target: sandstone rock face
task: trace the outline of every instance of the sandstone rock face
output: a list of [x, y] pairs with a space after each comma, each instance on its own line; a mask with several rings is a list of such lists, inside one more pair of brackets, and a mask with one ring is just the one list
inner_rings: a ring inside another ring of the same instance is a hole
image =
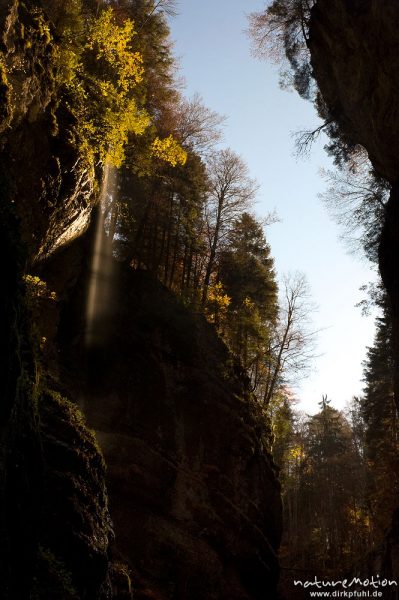
[[73, 119], [65, 104], [59, 102], [54, 61], [55, 48], [50, 35], [52, 29], [43, 10], [28, 6], [18, 0], [11, 0], [0, 3], [0, 48], [4, 54], [4, 63], [0, 62], [0, 146], [3, 152], [2, 161], [8, 180], [14, 183], [9, 192], [12, 201], [15, 205], [20, 219], [22, 238], [27, 248], [30, 262], [46, 256], [62, 245], [76, 238], [87, 228], [94, 199], [95, 172], [80, 160], [77, 152], [70, 142], [68, 130]]
[[[392, 304], [392, 319], [395, 362], [395, 399], [399, 408], [399, 271], [398, 267], [399, 245], [399, 154], [398, 150], [399, 128], [399, 39], [398, 31], [399, 7], [397, 0], [333, 0], [318, 0], [312, 10], [309, 38], [312, 65], [317, 83], [333, 117], [340, 125], [343, 132], [355, 143], [364, 146], [377, 173], [391, 183], [392, 189], [386, 208], [385, 219], [379, 247], [379, 265], [382, 278]], [[369, 556], [368, 563], [359, 568], [359, 573], [365, 576], [378, 573], [383, 577], [397, 580], [399, 576], [399, 539], [398, 510], [393, 517], [392, 525], [381, 548]], [[396, 589], [390, 596], [388, 591], [386, 598], [397, 598]]]
[[[250, 395], [245, 377], [234, 368], [226, 348], [203, 318], [192, 314], [149, 274], [121, 266], [111, 332], [103, 346], [92, 350], [84, 361], [80, 353], [79, 320], [82, 286], [78, 285], [74, 310], [70, 305], [63, 315], [60, 328], [69, 332], [69, 345], [64, 351], [64, 367], [69, 373], [69, 381], [64, 372], [63, 379], [81, 399], [81, 405], [91, 427], [95, 428], [107, 465], [107, 484], [116, 539], [116, 556], [128, 563], [132, 573], [132, 583], [137, 599], [244, 600], [274, 598], [278, 574], [277, 551], [281, 530], [281, 506], [279, 486], [272, 461], [263, 444], [264, 431], [259, 409]], [[86, 367], [92, 376], [83, 384]]]
[[399, 39], [398, 35], [399, 7], [397, 0], [318, 0], [312, 11], [309, 36], [309, 45], [315, 78], [333, 117], [354, 142], [364, 146], [377, 172], [392, 183], [397, 182], [399, 175], [399, 154], [398, 150], [399, 128], [399, 104], [397, 100], [399, 87]]
[[[40, 541], [41, 557], [51, 557], [55, 556], [55, 561], [65, 565], [65, 569], [70, 572], [71, 586], [77, 590], [77, 596], [96, 600], [106, 596], [109, 561], [108, 548], [114, 537], [108, 507], [108, 499], [105, 483], [105, 463], [93, 432], [87, 429], [83, 416], [75, 405], [57, 394], [45, 394], [40, 401], [40, 434], [43, 451], [44, 475], [44, 494], [40, 526]], [[39, 599], [45, 596], [52, 597], [49, 590], [45, 589], [37, 595]]]
[[2, 549], [6, 554], [1, 562], [5, 573], [2, 583], [2, 598], [28, 600], [105, 600], [111, 597], [109, 546], [114, 537], [108, 507], [108, 498], [105, 485], [105, 464], [94, 435], [86, 426], [82, 414], [74, 404], [54, 392], [45, 392], [38, 398], [29, 398], [33, 388], [28, 384], [20, 393], [7, 432], [6, 478], [4, 491], [5, 499], [5, 523], [2, 540]]
[[397, 259], [399, 255], [399, 95], [399, 38], [398, 34], [399, 6], [395, 0], [336, 0], [333, 5], [327, 0], [318, 0], [312, 9], [309, 36], [309, 46], [314, 74], [319, 88], [332, 116], [340, 125], [342, 130], [354, 143], [364, 146], [377, 173], [391, 183], [392, 189], [386, 208], [385, 219], [379, 247], [379, 264], [381, 276], [391, 300], [393, 311], [393, 341], [397, 358], [395, 378], [395, 393], [399, 407], [399, 271], [397, 267]]

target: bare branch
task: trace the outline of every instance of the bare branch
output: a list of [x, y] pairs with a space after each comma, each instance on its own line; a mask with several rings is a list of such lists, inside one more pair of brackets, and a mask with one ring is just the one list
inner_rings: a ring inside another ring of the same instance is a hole
[[357, 158], [354, 156], [349, 164], [344, 166], [338, 171], [321, 171], [322, 176], [328, 181], [329, 188], [320, 196], [334, 220], [341, 226], [343, 231], [341, 238], [349, 249], [357, 252], [360, 248], [370, 260], [376, 261], [378, 241], [383, 222], [390, 189], [386, 182], [376, 177], [369, 161], [363, 152], [359, 152]]
[[267, 406], [279, 387], [284, 383], [296, 381], [306, 376], [316, 355], [315, 350], [316, 337], [318, 332], [310, 328], [311, 315], [317, 309], [311, 300], [308, 283], [303, 273], [286, 274], [283, 278], [283, 290], [280, 305], [280, 312], [277, 325], [272, 334], [271, 346], [265, 356], [266, 364], [269, 372], [263, 394], [263, 402]]
[[250, 177], [248, 167], [241, 157], [229, 148], [209, 153], [206, 159], [207, 170], [210, 183], [206, 206], [207, 224], [210, 235], [210, 252], [203, 287], [203, 303], [205, 303], [210, 282], [218, 252], [226, 239], [233, 224], [240, 215], [252, 206], [259, 187], [258, 183]]
[[296, 132], [293, 135], [295, 139], [295, 147], [297, 156], [308, 156], [310, 151], [313, 144], [319, 137], [323, 130], [331, 124], [332, 120], [330, 119], [321, 124], [320, 126], [315, 129], [311, 130], [304, 130]]
[[222, 130], [226, 117], [218, 114], [205, 106], [202, 98], [199, 94], [195, 94], [190, 100], [183, 99], [179, 107], [177, 121], [176, 130], [183, 144], [190, 146], [198, 153], [206, 153], [213, 149], [216, 144], [221, 141], [223, 134]]

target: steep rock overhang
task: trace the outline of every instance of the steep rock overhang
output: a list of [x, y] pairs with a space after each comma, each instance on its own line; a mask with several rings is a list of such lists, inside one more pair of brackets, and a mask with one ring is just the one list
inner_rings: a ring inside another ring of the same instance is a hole
[[395, 0], [319, 0], [312, 9], [308, 43], [314, 75], [321, 93], [333, 118], [338, 122], [343, 132], [355, 143], [364, 146], [377, 173], [394, 185], [398, 180], [399, 167], [399, 3]]

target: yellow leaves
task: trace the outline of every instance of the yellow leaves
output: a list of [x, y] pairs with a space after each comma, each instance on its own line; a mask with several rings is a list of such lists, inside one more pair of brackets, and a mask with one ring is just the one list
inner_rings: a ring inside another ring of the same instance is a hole
[[[150, 115], [142, 108], [141, 104], [144, 94], [139, 85], [143, 80], [144, 75], [143, 60], [141, 54], [133, 49], [133, 39], [136, 34], [133, 21], [129, 19], [120, 22], [116, 17], [114, 10], [110, 7], [101, 12], [89, 25], [79, 61], [74, 64], [65, 53], [64, 62], [72, 63], [64, 80], [73, 99], [72, 105], [76, 118], [76, 125], [71, 136], [73, 143], [78, 146], [82, 159], [91, 169], [96, 159], [119, 168], [125, 160], [125, 150], [131, 135], [142, 135], [151, 123]], [[152, 130], [148, 135], [147, 155], [164, 161], [173, 166], [186, 164], [187, 153], [171, 135], [163, 139], [156, 137]]]
[[347, 510], [348, 516], [351, 523], [359, 527], [362, 526], [367, 529], [371, 528], [370, 527], [370, 517], [361, 507], [356, 506], [352, 507], [348, 507]]
[[111, 95], [115, 92], [114, 87], [109, 81], [99, 81], [98, 84], [99, 89], [102, 95], [106, 97]]
[[38, 276], [27, 275], [23, 277], [26, 287], [26, 299], [28, 308], [33, 311], [38, 308], [42, 300], [56, 301], [57, 297], [55, 292], [50, 290], [47, 285], [45, 281], [41, 280]]
[[79, 66], [79, 58], [75, 52], [71, 48], [65, 47], [59, 47], [57, 50], [56, 61], [56, 65], [58, 69], [58, 79], [61, 84], [69, 85], [73, 85]]
[[132, 39], [135, 34], [133, 22], [128, 18], [121, 26], [115, 23], [114, 18], [114, 13], [111, 7], [102, 12], [90, 31], [86, 47], [87, 49], [95, 51], [97, 60], [104, 60], [114, 71], [117, 76], [117, 85], [126, 93], [134, 86], [142, 81], [144, 70], [142, 64], [142, 58], [139, 52], [132, 52], [131, 43]]
[[150, 116], [137, 105], [137, 85], [142, 81], [143, 75], [142, 56], [132, 50], [132, 39], [135, 34], [133, 21], [127, 19], [121, 24], [117, 23], [112, 7], [100, 12], [99, 17], [94, 20], [89, 28], [82, 58], [82, 62], [78, 69], [80, 77], [79, 85], [74, 82], [71, 91], [79, 108], [75, 137], [82, 157], [89, 165], [93, 165], [95, 155], [99, 156], [100, 160], [119, 168], [125, 160], [125, 148], [129, 139], [129, 134], [140, 135], [144, 132], [150, 123]]
[[149, 125], [150, 119], [146, 112], [138, 110], [134, 99], [127, 99], [124, 110], [120, 113], [108, 113], [106, 121], [106, 125], [108, 129], [108, 146], [106, 160], [111, 166], [119, 167], [123, 164], [125, 157], [124, 149], [128, 141], [128, 137], [129, 133], [134, 133], [137, 135], [141, 135]]
[[231, 302], [231, 299], [228, 295], [224, 293], [223, 284], [219, 281], [209, 287], [208, 294], [207, 298], [210, 303], [215, 304], [221, 309], [227, 309]]
[[0, 56], [0, 132], [4, 131], [10, 123], [12, 118], [13, 109], [11, 88], [8, 77], [8, 72], [6, 64], [3, 57]]
[[27, 288], [28, 294], [38, 297], [56, 300], [56, 293], [48, 288], [46, 283], [37, 276], [27, 275], [23, 277]]
[[207, 304], [205, 308], [205, 314], [208, 321], [218, 326], [225, 320], [228, 308], [231, 302], [231, 298], [226, 294], [225, 294], [222, 282], [218, 281], [218, 282], [211, 284], [208, 289], [207, 300]]
[[255, 303], [248, 297], [246, 297], [243, 301], [243, 307], [251, 311], [255, 309]]
[[151, 146], [151, 153], [158, 158], [169, 163], [173, 166], [185, 164], [187, 159], [187, 153], [173, 137], [171, 134], [167, 138], [161, 139], [156, 137]]
[[298, 446], [291, 448], [289, 451], [289, 458], [295, 461], [299, 461], [302, 460], [305, 456], [305, 454], [303, 448], [299, 446]]

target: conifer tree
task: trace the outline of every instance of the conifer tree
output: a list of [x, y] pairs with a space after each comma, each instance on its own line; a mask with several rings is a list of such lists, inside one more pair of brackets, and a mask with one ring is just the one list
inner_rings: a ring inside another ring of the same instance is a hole
[[273, 268], [274, 263], [270, 255], [270, 248], [266, 242], [262, 227], [250, 213], [244, 212], [234, 222], [227, 238], [225, 247], [220, 253], [218, 264], [219, 269], [218, 274], [230, 299], [229, 311], [230, 315], [228, 333], [231, 345], [236, 355], [240, 357], [244, 365], [248, 370], [254, 368], [277, 317], [277, 285]]
[[364, 366], [365, 392], [360, 401], [362, 415], [365, 427], [365, 455], [367, 467], [367, 498], [374, 543], [378, 543], [381, 539], [390, 522], [392, 513], [397, 504], [397, 497], [399, 490], [399, 425], [394, 397], [394, 362], [392, 346], [390, 308], [387, 300], [384, 296], [380, 302], [383, 313], [377, 319], [375, 341], [373, 347], [369, 348]]

